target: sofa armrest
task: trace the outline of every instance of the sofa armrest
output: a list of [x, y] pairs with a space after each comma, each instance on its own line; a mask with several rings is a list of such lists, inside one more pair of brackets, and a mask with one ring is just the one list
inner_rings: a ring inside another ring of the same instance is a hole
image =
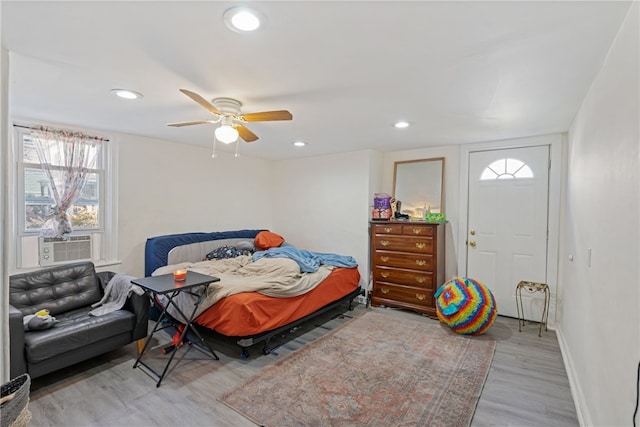
[[132, 340], [134, 341], [146, 337], [148, 333], [148, 327], [150, 304], [149, 296], [147, 294], [139, 295], [133, 292], [128, 298], [124, 308], [134, 313], [136, 317], [136, 324], [133, 331]]
[[[133, 341], [146, 337], [148, 333], [148, 325], [150, 304], [149, 297], [146, 293], [141, 296], [132, 292], [128, 298], [123, 308], [134, 313], [136, 317], [136, 324], [133, 331], [132, 340]], [[95, 273], [100, 283], [101, 289], [104, 295], [104, 290], [109, 282], [116, 274], [116, 273], [109, 271]]]
[[117, 273], [109, 271], [104, 271], [106, 272], [96, 272], [95, 274], [99, 282], [102, 293], [103, 295], [105, 289], [111, 278]]
[[22, 374], [27, 372], [27, 367], [25, 357], [25, 348], [24, 331], [23, 316], [22, 312], [13, 306], [9, 304], [9, 332], [10, 350], [9, 354], [10, 360], [10, 377], [15, 378]]

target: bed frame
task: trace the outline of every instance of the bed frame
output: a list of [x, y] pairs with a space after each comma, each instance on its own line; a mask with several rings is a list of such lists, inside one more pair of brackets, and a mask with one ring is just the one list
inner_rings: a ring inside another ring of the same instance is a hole
[[[241, 240], [254, 239], [257, 234], [264, 230], [238, 230], [232, 231], [206, 233], [202, 232], [166, 235], [148, 238], [145, 247], [145, 276], [150, 276], [153, 271], [160, 267], [181, 262], [202, 260], [202, 255], [224, 245], [233, 245]], [[308, 315], [275, 329], [251, 336], [229, 337], [207, 329], [207, 333], [226, 340], [234, 341], [241, 349], [241, 358], [245, 359], [250, 355], [247, 348], [264, 341], [263, 354], [267, 355], [279, 345], [271, 345], [272, 338], [292, 330], [301, 324], [348, 302], [348, 310], [353, 310], [353, 300], [360, 295], [364, 295], [364, 291], [360, 285], [354, 291], [335, 301], [330, 303]]]

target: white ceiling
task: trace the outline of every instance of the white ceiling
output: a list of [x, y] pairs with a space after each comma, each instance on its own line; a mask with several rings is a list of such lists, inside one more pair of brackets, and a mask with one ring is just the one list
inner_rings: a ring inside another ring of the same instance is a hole
[[[9, 105], [11, 116], [100, 130], [129, 133], [183, 143], [211, 146], [214, 125], [171, 128], [166, 123], [213, 119], [210, 113], [178, 91], [184, 87], [209, 99], [226, 96], [242, 100], [244, 113], [282, 109], [292, 111], [294, 121], [251, 123], [246, 126], [261, 138], [255, 143], [240, 145], [241, 155], [279, 159], [367, 149], [386, 151], [493, 140], [566, 131], [600, 67], [631, 3], [618, 1], [513, 1], [509, 2], [361, 1], [236, 2], [138, 1], [34, 2], [36, 1], [1, 1], [2, 43], [10, 53]], [[230, 31], [223, 23], [223, 11], [238, 4], [249, 4], [266, 16], [266, 24], [259, 32], [243, 34]], [[145, 94], [142, 100], [127, 101], [109, 94], [112, 88], [128, 88]], [[412, 122], [410, 129], [397, 130], [391, 125], [400, 118]], [[294, 140], [305, 140], [309, 145], [302, 150], [291, 145]]]

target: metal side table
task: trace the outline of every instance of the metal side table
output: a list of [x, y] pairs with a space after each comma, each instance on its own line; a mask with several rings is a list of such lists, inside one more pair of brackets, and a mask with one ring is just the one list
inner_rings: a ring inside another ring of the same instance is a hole
[[549, 288], [547, 284], [543, 283], [527, 281], [520, 281], [516, 287], [516, 291], [515, 295], [518, 314], [519, 328], [520, 333], [525, 323], [523, 306], [522, 301], [522, 291], [523, 289], [530, 293], [540, 292], [544, 293], [544, 303], [541, 321], [539, 323], [539, 334], [540, 338], [543, 325], [547, 332], [547, 324], [549, 308], [550, 294]]
[[[132, 280], [132, 283], [138, 285], [151, 295], [166, 295], [167, 301], [153, 329], [146, 339], [144, 346], [132, 368], [143, 366], [158, 379], [155, 387], [159, 387], [166, 374], [168, 369], [181, 345], [171, 346], [169, 352], [171, 353], [162, 373], [157, 372], [144, 362], [142, 358], [147, 351], [153, 336], [157, 331], [176, 325], [176, 321], [167, 313], [167, 309], [172, 306], [183, 319], [177, 319], [185, 323], [178, 342], [183, 343], [190, 330], [194, 333], [212, 358], [219, 361], [219, 358], [193, 325], [194, 317], [198, 307], [206, 294], [206, 286], [221, 279], [202, 274], [188, 270], [185, 281], [175, 281], [173, 274], [168, 274]], [[192, 312], [187, 316], [175, 301], [176, 296], [184, 292], [196, 297]], [[193, 347], [204, 353], [197, 345]], [[195, 291], [201, 287], [205, 287], [199, 292]], [[190, 345], [191, 341], [186, 343]]]

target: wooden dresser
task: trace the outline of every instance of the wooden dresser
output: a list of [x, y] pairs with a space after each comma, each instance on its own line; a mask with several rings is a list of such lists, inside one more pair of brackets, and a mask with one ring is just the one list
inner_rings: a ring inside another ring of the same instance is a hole
[[436, 316], [434, 293], [444, 282], [444, 269], [445, 223], [405, 222], [371, 222], [370, 227], [371, 251], [371, 264], [373, 280], [371, 303], [374, 307], [382, 305], [409, 309], [432, 316]]

